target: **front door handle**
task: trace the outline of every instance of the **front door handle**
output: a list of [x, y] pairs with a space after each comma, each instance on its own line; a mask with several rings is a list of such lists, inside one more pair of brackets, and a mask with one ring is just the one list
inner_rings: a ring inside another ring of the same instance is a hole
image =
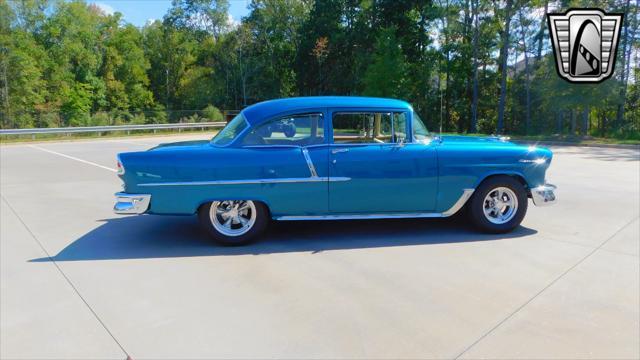
[[333, 154], [348, 152], [349, 150], [349, 148], [340, 148], [338, 149], [332, 149], [331, 152]]

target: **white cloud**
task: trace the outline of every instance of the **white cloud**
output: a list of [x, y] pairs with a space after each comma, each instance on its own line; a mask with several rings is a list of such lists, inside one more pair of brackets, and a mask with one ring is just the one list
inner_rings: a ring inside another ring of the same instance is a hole
[[99, 2], [94, 2], [93, 5], [94, 5], [107, 15], [112, 15], [115, 13], [115, 9], [112, 7], [106, 4]]
[[227, 24], [231, 29], [233, 29], [240, 25], [241, 22], [238, 20], [234, 19], [232, 15], [228, 13]]

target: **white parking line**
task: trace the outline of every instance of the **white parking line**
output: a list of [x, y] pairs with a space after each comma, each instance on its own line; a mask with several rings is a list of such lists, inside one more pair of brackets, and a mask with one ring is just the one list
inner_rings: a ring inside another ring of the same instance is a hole
[[54, 151], [50, 150], [34, 145], [28, 145], [28, 147], [34, 148], [39, 150], [53, 154], [70, 159], [80, 162], [98, 167], [112, 172], [117, 172], [117, 170], [112, 168], [108, 167], [95, 163], [85, 160], [64, 154]]

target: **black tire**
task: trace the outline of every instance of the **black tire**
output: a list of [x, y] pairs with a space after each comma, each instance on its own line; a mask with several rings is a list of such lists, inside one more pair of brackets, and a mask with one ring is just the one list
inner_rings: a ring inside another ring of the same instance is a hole
[[[526, 213], [528, 205], [528, 198], [526, 189], [518, 180], [510, 176], [495, 176], [484, 180], [475, 191], [469, 204], [468, 215], [473, 224], [479, 229], [488, 233], [506, 233], [511, 231], [518, 226], [519, 226]], [[509, 189], [516, 195], [517, 201], [517, 206], [515, 212], [509, 221], [500, 224], [490, 221], [485, 214], [485, 198], [496, 189], [501, 187]]]
[[246, 245], [256, 240], [266, 229], [270, 221], [270, 213], [268, 208], [265, 204], [256, 201], [252, 201], [256, 214], [255, 221], [250, 229], [246, 232], [240, 235], [230, 236], [221, 232], [216, 229], [210, 216], [211, 209], [214, 204], [212, 201], [201, 206], [198, 211], [198, 218], [201, 225], [211, 238], [217, 243], [224, 246], [239, 246]]

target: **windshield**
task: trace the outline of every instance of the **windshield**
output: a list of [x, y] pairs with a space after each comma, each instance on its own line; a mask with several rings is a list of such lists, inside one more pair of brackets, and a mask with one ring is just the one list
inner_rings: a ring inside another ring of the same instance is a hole
[[218, 146], [224, 146], [230, 143], [247, 127], [247, 123], [243, 115], [240, 113], [233, 119], [212, 139], [211, 144]]
[[431, 140], [429, 132], [421, 119], [418, 114], [414, 112], [412, 118], [413, 137], [415, 141], [420, 141]]

